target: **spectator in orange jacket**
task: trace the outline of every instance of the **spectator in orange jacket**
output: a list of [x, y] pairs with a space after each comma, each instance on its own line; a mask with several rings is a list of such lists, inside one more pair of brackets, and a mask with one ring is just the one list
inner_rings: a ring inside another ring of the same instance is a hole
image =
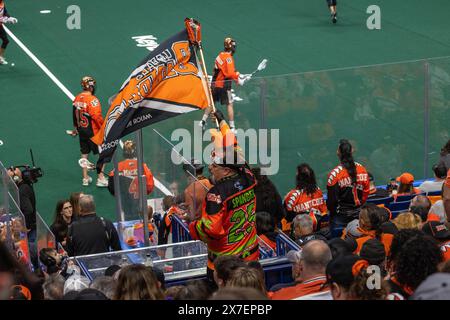
[[339, 143], [337, 155], [341, 163], [329, 172], [327, 186], [328, 193], [327, 196], [327, 206], [330, 213], [330, 228], [333, 236], [339, 236], [342, 229], [351, 221], [358, 218], [361, 206], [366, 202], [370, 191], [370, 183], [368, 174], [364, 166], [354, 161], [353, 156], [353, 148], [348, 140], [342, 139]]
[[309, 242], [304, 246], [302, 251], [290, 251], [288, 255], [291, 262], [293, 262], [292, 273], [295, 282], [289, 286], [282, 288], [277, 291], [269, 293], [269, 297], [273, 300], [330, 300], [331, 296], [329, 289], [325, 287], [326, 279], [325, 272], [327, 265], [332, 259], [330, 248], [324, 241], [318, 240], [314, 240]]

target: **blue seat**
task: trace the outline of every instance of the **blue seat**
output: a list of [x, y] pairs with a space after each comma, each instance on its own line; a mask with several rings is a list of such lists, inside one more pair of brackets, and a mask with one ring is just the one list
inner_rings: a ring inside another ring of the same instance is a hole
[[380, 198], [372, 199], [368, 198], [367, 201], [367, 202], [372, 203], [378, 205], [383, 203], [386, 208], [392, 201], [393, 203], [393, 197], [386, 197], [384, 198]]
[[394, 215], [394, 211], [404, 211], [408, 210], [410, 204], [410, 200], [407, 201], [395, 202], [390, 203], [388, 207]]
[[418, 194], [413, 194], [409, 195], [409, 194], [407, 195], [401, 195], [396, 198], [395, 202], [401, 202], [410, 201]]
[[426, 193], [427, 196], [441, 196], [442, 194], [441, 190], [437, 191], [435, 191]]

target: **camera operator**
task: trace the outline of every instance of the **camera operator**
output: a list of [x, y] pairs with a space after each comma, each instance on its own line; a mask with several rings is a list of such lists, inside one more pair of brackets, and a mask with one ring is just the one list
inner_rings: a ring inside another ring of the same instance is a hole
[[12, 167], [8, 169], [8, 173], [16, 184], [18, 188], [19, 192], [20, 209], [25, 217], [26, 227], [28, 231], [28, 241], [32, 243], [36, 242], [36, 202], [35, 193], [33, 188], [32, 183], [29, 179], [24, 179], [22, 171], [16, 167]]
[[67, 254], [62, 254], [58, 253], [56, 249], [52, 248], [42, 248], [39, 253], [39, 260], [45, 267], [47, 275], [58, 274], [62, 276], [66, 279], [72, 275], [76, 273], [80, 273], [78, 268], [74, 265], [73, 261], [69, 261]]

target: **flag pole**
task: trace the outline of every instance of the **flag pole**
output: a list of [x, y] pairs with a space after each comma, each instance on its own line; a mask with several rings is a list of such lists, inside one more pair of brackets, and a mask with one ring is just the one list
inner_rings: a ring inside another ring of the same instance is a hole
[[[212, 93], [211, 88], [208, 82], [208, 76], [206, 68], [205, 61], [203, 53], [203, 49], [201, 41], [201, 28], [199, 22], [191, 18], [185, 18], [185, 24], [188, 35], [190, 41], [199, 52], [201, 61], [200, 62], [201, 67], [203, 76], [207, 86], [208, 95], [212, 110], [212, 114], [216, 112], [216, 110]], [[219, 123], [217, 119], [215, 119], [216, 124], [217, 128], [220, 128]]]

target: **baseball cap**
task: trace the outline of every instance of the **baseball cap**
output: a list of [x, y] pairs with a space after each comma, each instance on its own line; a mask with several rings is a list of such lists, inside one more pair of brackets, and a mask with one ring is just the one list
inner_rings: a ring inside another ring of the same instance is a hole
[[438, 221], [427, 221], [422, 227], [422, 231], [427, 234], [438, 240], [449, 240], [450, 238], [450, 231], [445, 224]]
[[357, 248], [357, 243], [355, 239], [351, 238], [346, 238], [345, 240], [340, 238], [334, 238], [330, 240], [329, 239], [328, 244], [332, 253], [333, 258], [335, 258], [341, 255], [351, 255]]
[[122, 268], [118, 265], [112, 265], [110, 266], [105, 270], [104, 275], [106, 276], [110, 276], [110, 277], [114, 276], [114, 275], [117, 271], [121, 269]]
[[30, 290], [26, 287], [21, 285], [15, 285], [10, 288], [10, 293], [9, 300], [31, 300], [31, 294]]
[[71, 291], [80, 291], [89, 287], [90, 282], [88, 278], [84, 276], [77, 275], [73, 275], [68, 278], [65, 283], [64, 286], [63, 294], [65, 295], [67, 293]]
[[347, 234], [348, 235], [354, 238], [358, 238], [362, 236], [362, 234], [359, 228], [359, 221], [360, 220], [356, 219], [348, 223], [346, 228]]
[[366, 260], [372, 265], [379, 265], [385, 260], [386, 256], [385, 248], [383, 244], [377, 239], [369, 239], [363, 244], [359, 254], [361, 258]]
[[368, 266], [369, 264], [366, 260], [362, 259], [359, 256], [351, 254], [353, 255], [341, 255], [334, 259], [329, 262], [326, 268], [326, 272], [327, 282], [330, 283], [334, 282], [347, 288], [351, 285], [354, 280], [355, 275], [363, 268]]
[[105, 294], [98, 290], [92, 288], [88, 288], [82, 290], [75, 295], [71, 297], [71, 300], [109, 300], [106, 296]]
[[435, 273], [431, 275], [425, 280], [421, 283], [415, 291], [411, 299], [414, 300], [450, 300], [450, 273]]
[[397, 176], [396, 181], [400, 182], [402, 184], [412, 184], [414, 181], [414, 177], [411, 173], [405, 172], [406, 173], [402, 173], [398, 178]]

